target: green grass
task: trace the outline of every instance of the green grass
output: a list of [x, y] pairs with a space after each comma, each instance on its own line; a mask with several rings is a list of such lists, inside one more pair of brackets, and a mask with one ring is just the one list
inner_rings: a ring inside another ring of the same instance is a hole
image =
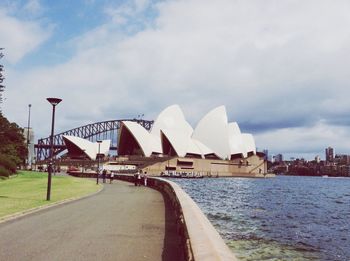
[[101, 188], [101, 184], [97, 186], [95, 182], [91, 180], [66, 176], [56, 176], [52, 175], [51, 196], [51, 200], [46, 202], [47, 184], [47, 173], [20, 171], [17, 176], [6, 180], [0, 180], [0, 218], [12, 214], [26, 210], [71, 198], [83, 196], [97, 191]]

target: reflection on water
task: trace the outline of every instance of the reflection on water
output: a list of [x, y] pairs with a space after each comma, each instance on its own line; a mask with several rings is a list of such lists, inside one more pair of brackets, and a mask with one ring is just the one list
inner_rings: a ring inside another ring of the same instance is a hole
[[240, 259], [247, 260], [350, 260], [350, 179], [344, 178], [340, 179], [312, 177], [278, 177], [271, 179], [254, 179], [226, 178], [191, 180], [187, 179], [174, 179], [198, 204], [229, 245]]

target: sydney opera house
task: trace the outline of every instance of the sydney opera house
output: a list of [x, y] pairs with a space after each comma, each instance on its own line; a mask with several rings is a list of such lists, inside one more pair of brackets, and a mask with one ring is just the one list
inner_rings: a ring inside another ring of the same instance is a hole
[[[209, 112], [202, 118], [194, 129], [186, 120], [181, 108], [177, 105], [172, 105], [163, 110], [156, 119], [150, 131], [136, 122], [130, 121], [122, 121], [118, 134], [118, 156], [115, 162], [106, 164], [132, 164], [132, 159], [138, 158], [138, 168], [152, 175], [184, 173], [193, 175], [210, 176], [262, 176], [266, 171], [267, 166], [262, 153], [257, 153], [254, 138], [251, 134], [241, 132], [237, 122], [228, 122], [225, 106], [217, 107]], [[83, 151], [88, 158], [95, 159], [97, 154], [97, 143], [90, 142], [77, 137], [67, 136], [64, 139], [70, 154], [79, 153]], [[104, 141], [99, 144], [100, 153], [108, 154], [109, 141]]]
[[73, 136], [63, 136], [63, 138], [69, 152], [70, 157], [81, 157], [81, 155], [91, 160], [96, 160], [98, 154], [108, 155], [110, 146], [110, 140], [103, 140], [99, 145], [98, 142], [91, 142], [85, 139], [79, 137]]

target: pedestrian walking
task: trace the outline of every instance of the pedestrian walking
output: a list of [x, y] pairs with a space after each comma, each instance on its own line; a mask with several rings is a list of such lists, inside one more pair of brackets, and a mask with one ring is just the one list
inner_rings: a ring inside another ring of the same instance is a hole
[[106, 183], [106, 178], [107, 170], [105, 169], [103, 169], [102, 173], [103, 183]]
[[145, 172], [144, 175], [144, 186], [147, 186], [147, 172]]
[[141, 180], [142, 171], [140, 171], [141, 173], [138, 173], [137, 178], [138, 187], [139, 186], [141, 186]]
[[137, 186], [138, 178], [138, 173], [135, 173], [134, 176], [134, 185]]
[[112, 184], [114, 178], [114, 174], [115, 173], [111, 172], [110, 177], [110, 184]]

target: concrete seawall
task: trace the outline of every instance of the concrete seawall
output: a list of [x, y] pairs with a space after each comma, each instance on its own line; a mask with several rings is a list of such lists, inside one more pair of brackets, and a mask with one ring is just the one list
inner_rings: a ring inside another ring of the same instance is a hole
[[[177, 219], [177, 232], [181, 235], [184, 254], [187, 260], [205, 261], [222, 260], [237, 260], [237, 259], [213, 226], [194, 201], [175, 183], [165, 179], [159, 178], [148, 178], [148, 185], [153, 188], [158, 190], [164, 194], [171, 202], [174, 213]], [[115, 178], [133, 183], [134, 179], [132, 175], [116, 175]]]

